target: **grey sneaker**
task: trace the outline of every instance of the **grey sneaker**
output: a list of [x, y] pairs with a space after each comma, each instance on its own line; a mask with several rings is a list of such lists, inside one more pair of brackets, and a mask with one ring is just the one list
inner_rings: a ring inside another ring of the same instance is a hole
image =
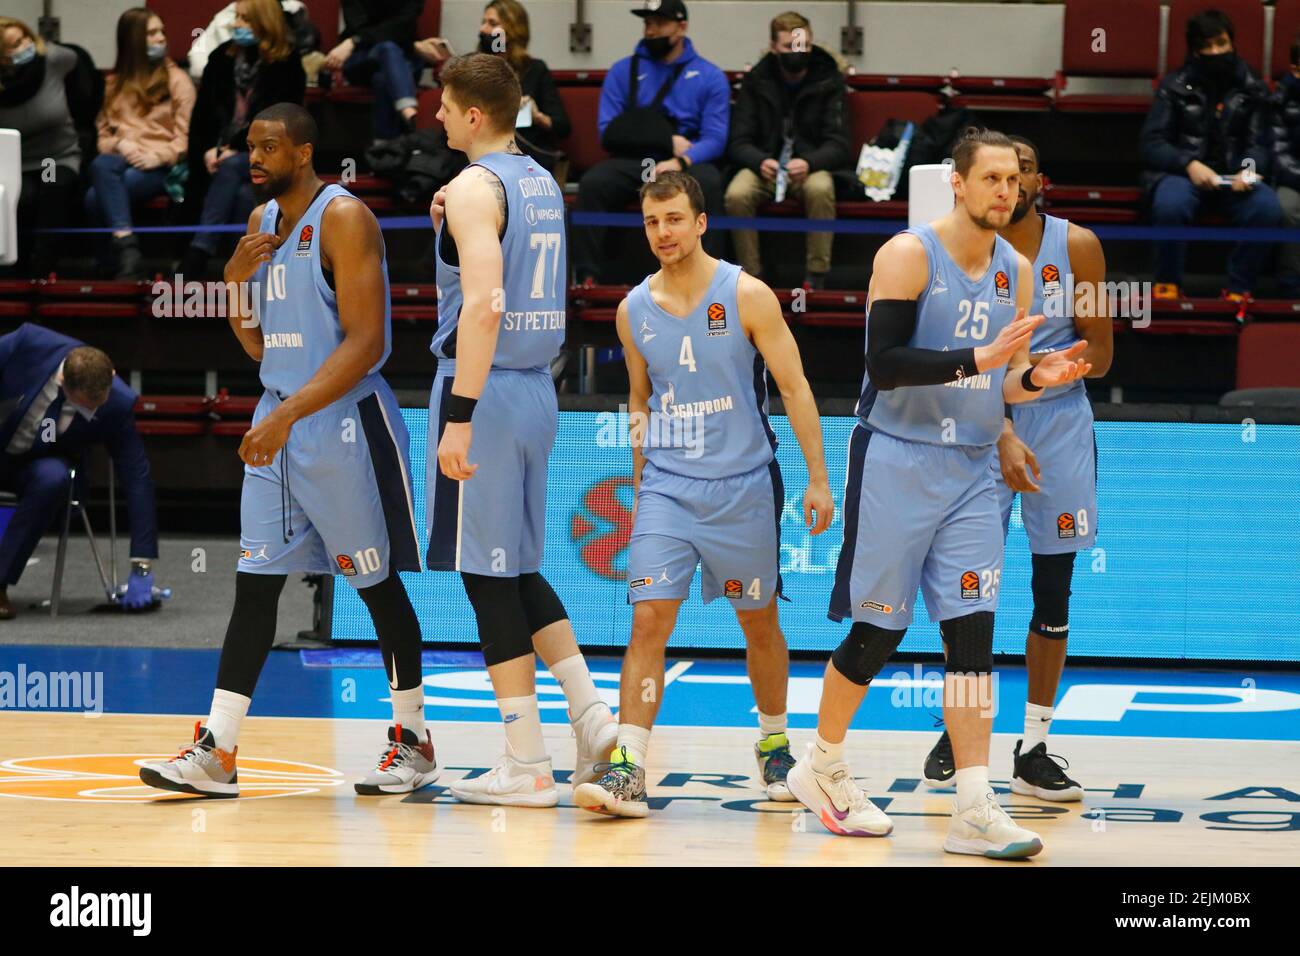
[[791, 753], [788, 738], [784, 732], [767, 736], [755, 745], [755, 754], [766, 793], [770, 800], [781, 802], [792, 802], [796, 799], [790, 792], [786, 782], [786, 778], [795, 761]]
[[425, 731], [425, 739], [422, 743], [412, 731], [403, 729], [401, 725], [389, 726], [387, 733], [389, 744], [380, 755], [377, 765], [362, 781], [355, 784], [355, 791], [362, 795], [377, 795], [413, 792], [436, 780], [439, 774], [429, 730]]
[[233, 798], [239, 795], [236, 767], [237, 746], [233, 751], [227, 752], [216, 747], [213, 735], [196, 720], [193, 743], [181, 749], [179, 754], [169, 760], [145, 763], [140, 770], [140, 778], [146, 785], [165, 790], [202, 795], [217, 798]]
[[610, 754], [610, 762], [597, 764], [594, 769], [599, 776], [594, 782], [580, 785], [574, 789], [574, 799], [579, 807], [592, 812], [621, 817], [643, 818], [648, 815], [649, 808], [647, 800], [644, 769], [632, 763], [624, 747], [619, 747]]

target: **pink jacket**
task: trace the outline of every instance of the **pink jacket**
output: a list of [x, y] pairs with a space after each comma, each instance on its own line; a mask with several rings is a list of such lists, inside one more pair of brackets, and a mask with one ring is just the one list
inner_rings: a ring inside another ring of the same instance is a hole
[[130, 162], [138, 155], [146, 168], [169, 167], [186, 158], [190, 119], [196, 96], [193, 84], [184, 71], [168, 58], [167, 69], [170, 98], [159, 103], [146, 113], [141, 112], [134, 97], [128, 95], [117, 98], [110, 109], [107, 105], [97, 117], [98, 148], [101, 153], [119, 153]]

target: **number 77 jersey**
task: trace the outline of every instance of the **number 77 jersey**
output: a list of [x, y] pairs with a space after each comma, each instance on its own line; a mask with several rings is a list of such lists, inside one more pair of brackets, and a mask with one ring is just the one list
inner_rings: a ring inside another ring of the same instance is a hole
[[[505, 200], [505, 225], [501, 237], [503, 264], [503, 288], [492, 292], [492, 307], [502, 312], [492, 368], [545, 370], [561, 349], [565, 335], [566, 267], [563, 194], [553, 177], [529, 156], [498, 152], [484, 155], [472, 165], [482, 166], [496, 176], [503, 187]], [[459, 319], [463, 301], [460, 257], [444, 221], [435, 238], [438, 297], [438, 327], [430, 348], [440, 360], [455, 360]]]

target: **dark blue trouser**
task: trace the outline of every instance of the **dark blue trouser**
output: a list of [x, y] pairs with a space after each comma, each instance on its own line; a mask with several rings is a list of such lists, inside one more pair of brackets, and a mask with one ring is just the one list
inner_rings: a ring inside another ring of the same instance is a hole
[[130, 165], [124, 157], [115, 153], [100, 153], [91, 164], [90, 176], [92, 184], [85, 197], [87, 215], [94, 226], [108, 226], [116, 230], [132, 229], [131, 205], [135, 203], [146, 201], [164, 193], [169, 167], [141, 170]]
[[[249, 153], [237, 152], [220, 163], [210, 180], [199, 221], [201, 225], [214, 225], [234, 223], [246, 223], [256, 204], [249, 178]], [[201, 232], [196, 235], [191, 245], [211, 255], [216, 254], [227, 234], [216, 232]]]
[[391, 41], [383, 41], [371, 46], [355, 50], [345, 63], [343, 70], [349, 82], [372, 87], [375, 96], [372, 114], [374, 134], [377, 139], [390, 139], [398, 137], [403, 132], [399, 118], [400, 111], [409, 107], [417, 107], [416, 80], [422, 67], [405, 56], [399, 46]]
[[70, 463], [61, 457], [46, 457], [31, 459], [15, 459], [7, 455], [0, 455], [0, 484], [19, 495], [19, 502], [0, 541], [0, 586], [7, 587], [17, 584], [42, 535], [66, 502], [71, 478]]
[[[1191, 225], [1201, 209], [1216, 211], [1229, 217], [1234, 227], [1272, 228], [1281, 225], [1282, 211], [1276, 192], [1260, 181], [1248, 192], [1234, 192], [1228, 189], [1198, 190], [1185, 175], [1167, 174], [1157, 184], [1152, 201], [1152, 219], [1154, 224], [1176, 226]], [[1271, 249], [1271, 243], [1243, 242], [1236, 245], [1227, 259], [1227, 290], [1235, 293], [1254, 290], [1262, 267]], [[1156, 242], [1155, 282], [1181, 284], [1184, 268], [1186, 244], [1179, 242]]]

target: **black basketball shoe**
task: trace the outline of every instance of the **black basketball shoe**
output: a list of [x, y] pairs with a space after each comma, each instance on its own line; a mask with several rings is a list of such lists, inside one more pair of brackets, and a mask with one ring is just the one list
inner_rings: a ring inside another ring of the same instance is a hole
[[927, 787], [937, 790], [950, 790], [954, 788], [955, 767], [951, 741], [945, 728], [943, 733], [926, 758], [923, 773], [923, 781]]
[[1056, 802], [1073, 802], [1082, 800], [1083, 789], [1077, 782], [1067, 776], [1064, 770], [1068, 768], [1068, 762], [1056, 755], [1049, 755], [1043, 742], [1038, 743], [1026, 753], [1021, 754], [1022, 740], [1018, 740], [1013, 752], [1014, 767], [1011, 788], [1014, 793], [1035, 796], [1041, 799]]

